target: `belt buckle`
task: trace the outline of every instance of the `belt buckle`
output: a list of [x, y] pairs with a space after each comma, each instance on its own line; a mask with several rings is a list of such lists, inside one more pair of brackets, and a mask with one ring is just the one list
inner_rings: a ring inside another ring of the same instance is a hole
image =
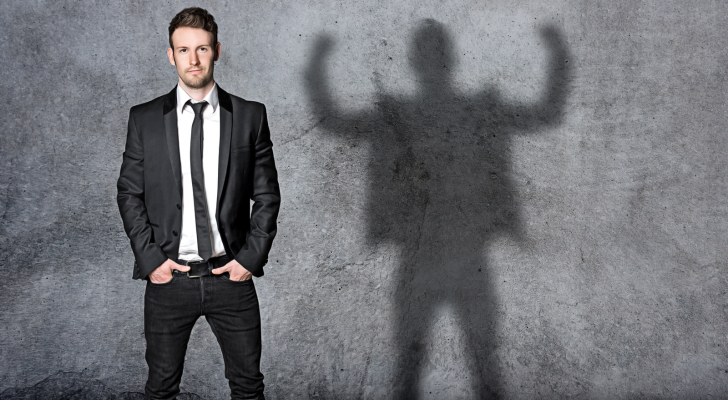
[[[190, 264], [200, 264], [205, 262], [203, 261], [186, 261], [185, 264], [185, 266], [190, 266]], [[189, 271], [186, 272], [187, 277], [192, 279], [195, 278], [200, 278], [205, 275], [196, 275], [198, 276], [193, 275], [191, 276]]]

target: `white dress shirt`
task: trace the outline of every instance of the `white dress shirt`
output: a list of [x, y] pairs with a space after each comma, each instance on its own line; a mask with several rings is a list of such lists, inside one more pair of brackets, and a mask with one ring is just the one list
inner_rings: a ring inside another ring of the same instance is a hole
[[[194, 119], [194, 112], [191, 107], [185, 105], [189, 99], [194, 103], [199, 103], [193, 99], [178, 85], [177, 90], [177, 121], [183, 190], [182, 209], [182, 222], [179, 255], [179, 260], [202, 260], [198, 253], [193, 191], [191, 175], [190, 158], [191, 129]], [[220, 137], [220, 115], [218, 93], [216, 83], [204, 99], [208, 104], [203, 110], [202, 114], [203, 144], [203, 168], [205, 192], [208, 214], [208, 223], [212, 245], [212, 258], [226, 253], [219, 233], [215, 217], [217, 206], [218, 172]]]

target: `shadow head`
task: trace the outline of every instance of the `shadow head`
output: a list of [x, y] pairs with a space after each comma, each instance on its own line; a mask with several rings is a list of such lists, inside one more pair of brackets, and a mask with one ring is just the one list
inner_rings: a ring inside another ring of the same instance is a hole
[[451, 78], [451, 73], [456, 61], [452, 37], [449, 32], [443, 24], [433, 19], [424, 19], [417, 26], [409, 49], [408, 56], [410, 65], [417, 75], [419, 82], [427, 88], [448, 86]]

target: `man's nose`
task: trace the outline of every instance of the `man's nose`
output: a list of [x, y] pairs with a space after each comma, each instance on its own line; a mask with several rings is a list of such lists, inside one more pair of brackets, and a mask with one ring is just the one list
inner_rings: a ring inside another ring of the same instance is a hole
[[199, 59], [198, 55], [194, 52], [192, 52], [190, 59], [190, 64], [195, 65], [199, 64]]

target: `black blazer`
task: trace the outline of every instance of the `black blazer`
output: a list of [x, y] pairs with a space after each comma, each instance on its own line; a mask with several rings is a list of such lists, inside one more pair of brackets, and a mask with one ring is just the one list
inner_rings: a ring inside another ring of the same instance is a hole
[[[130, 240], [135, 259], [133, 279], [143, 279], [167, 259], [178, 260], [182, 219], [182, 183], [178, 136], [175, 88], [167, 94], [149, 102], [132, 107], [130, 113], [126, 145], [117, 186], [117, 200], [125, 231]], [[218, 87], [220, 114], [220, 147], [216, 221], [226, 253], [232, 256], [256, 277], [261, 277], [277, 228], [276, 223], [280, 202], [280, 194], [265, 107], [260, 103], [248, 101], [227, 93]], [[251, 214], [250, 199], [254, 201]]]

